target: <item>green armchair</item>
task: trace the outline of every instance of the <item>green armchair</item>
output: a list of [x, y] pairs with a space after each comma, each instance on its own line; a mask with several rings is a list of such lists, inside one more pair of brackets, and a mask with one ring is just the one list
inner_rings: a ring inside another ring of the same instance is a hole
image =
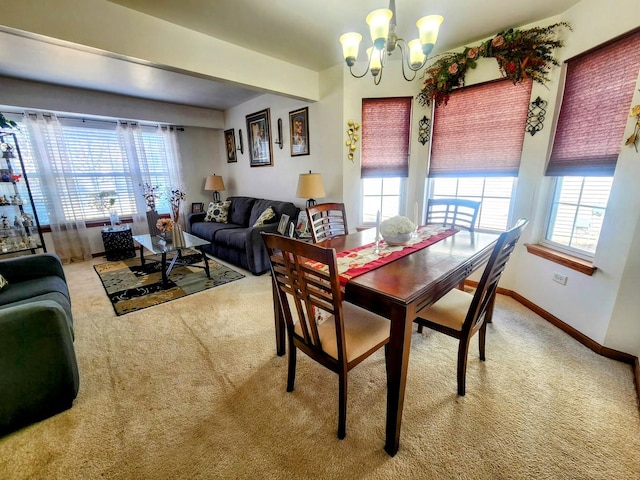
[[70, 296], [60, 259], [55, 254], [39, 254], [0, 260], [0, 273], [9, 283], [0, 290], [0, 434], [4, 434], [58, 413], [71, 407], [79, 389], [79, 375], [73, 342], [74, 338]]

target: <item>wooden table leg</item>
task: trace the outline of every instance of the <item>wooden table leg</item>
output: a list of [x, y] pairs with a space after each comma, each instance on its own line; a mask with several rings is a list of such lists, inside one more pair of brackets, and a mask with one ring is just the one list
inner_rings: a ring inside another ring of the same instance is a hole
[[411, 328], [415, 314], [415, 309], [397, 305], [392, 308], [391, 315], [391, 333], [388, 351], [387, 368], [387, 405], [385, 450], [389, 455], [393, 456], [398, 452], [405, 391], [411, 340]]

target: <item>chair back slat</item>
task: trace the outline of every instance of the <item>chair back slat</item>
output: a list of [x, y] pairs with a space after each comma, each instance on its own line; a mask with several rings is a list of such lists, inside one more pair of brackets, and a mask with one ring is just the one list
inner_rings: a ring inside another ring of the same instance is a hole
[[472, 200], [453, 198], [443, 198], [441, 199], [428, 199], [426, 221], [427, 224], [438, 224], [447, 227], [460, 227], [473, 232], [475, 227], [480, 207], [482, 202]]
[[[277, 287], [278, 297], [289, 335], [297, 339], [318, 355], [328, 357], [323, 348], [318, 331], [318, 325], [329, 315], [333, 315], [335, 326], [337, 343], [338, 361], [342, 362], [345, 357], [344, 326], [342, 307], [342, 295], [339, 281], [335, 249], [321, 246], [274, 234], [262, 234], [271, 262], [273, 279]], [[300, 334], [295, 330], [298, 323]], [[319, 315], [319, 310], [324, 311], [323, 316]], [[313, 267], [308, 263], [313, 262]]]
[[468, 331], [474, 332], [480, 328], [484, 320], [484, 317], [494, 298], [500, 278], [506, 266], [507, 262], [528, 222], [526, 219], [520, 219], [513, 228], [502, 233], [498, 239], [491, 256], [486, 266], [480, 281], [477, 287], [470, 307], [462, 329], [463, 332]]
[[306, 211], [314, 244], [337, 236], [347, 235], [348, 231], [345, 207], [343, 203], [325, 203], [307, 207]]

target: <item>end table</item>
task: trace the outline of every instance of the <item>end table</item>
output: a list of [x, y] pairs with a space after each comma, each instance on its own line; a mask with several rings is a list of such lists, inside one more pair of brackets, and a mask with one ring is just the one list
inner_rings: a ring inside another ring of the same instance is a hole
[[109, 261], [123, 260], [122, 259], [135, 257], [136, 253], [133, 241], [131, 229], [128, 225], [123, 226], [107, 227], [102, 229], [102, 238], [105, 250], [106, 258]]

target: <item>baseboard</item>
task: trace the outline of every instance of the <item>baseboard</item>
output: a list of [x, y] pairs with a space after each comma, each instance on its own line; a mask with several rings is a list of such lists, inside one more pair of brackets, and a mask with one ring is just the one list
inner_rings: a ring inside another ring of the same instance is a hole
[[[596, 353], [605, 357], [631, 365], [634, 371], [634, 375], [638, 402], [640, 405], [640, 365], [638, 357], [603, 346], [564, 322], [516, 292], [502, 288], [498, 288], [497, 293], [511, 297], [570, 336]], [[465, 280], [465, 285], [472, 287], [477, 287], [478, 282], [469, 280]]]

